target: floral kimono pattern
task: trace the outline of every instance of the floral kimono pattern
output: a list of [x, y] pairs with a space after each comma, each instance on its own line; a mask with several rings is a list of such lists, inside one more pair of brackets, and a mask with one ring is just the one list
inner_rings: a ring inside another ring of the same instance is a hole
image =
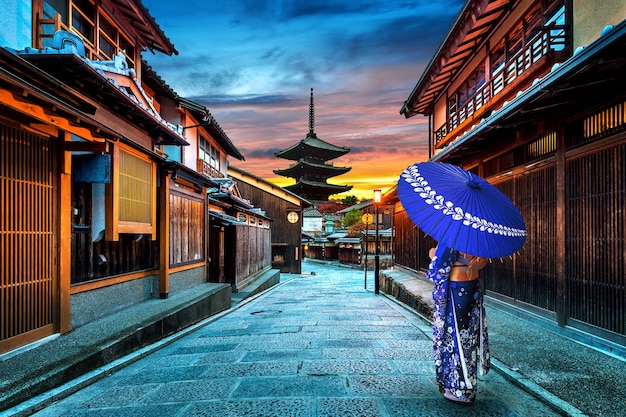
[[436, 378], [441, 390], [447, 387], [458, 399], [471, 401], [475, 398], [477, 385], [477, 372], [483, 375], [488, 372], [490, 365], [487, 328], [482, 291], [479, 280], [463, 282], [454, 282], [449, 280], [450, 271], [459, 253], [451, 249], [438, 247], [427, 272], [427, 278], [434, 282], [433, 293], [434, 306], [433, 327], [433, 341], [436, 370]]

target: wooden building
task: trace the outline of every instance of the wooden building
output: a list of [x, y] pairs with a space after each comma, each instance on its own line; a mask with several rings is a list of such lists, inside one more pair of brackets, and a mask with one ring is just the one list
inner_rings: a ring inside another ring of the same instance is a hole
[[[173, 46], [139, 2], [114, 3], [59, 1], [38, 1], [6, 4], [2, 13], [15, 16], [17, 25], [0, 27], [4, 49], [0, 48], [2, 150], [1, 219], [1, 259], [0, 287], [3, 311], [0, 315], [0, 352], [61, 332], [145, 299], [146, 294], [158, 297], [162, 290], [158, 277], [160, 252], [157, 187], [159, 167], [165, 160], [157, 150], [159, 144], [186, 146], [186, 141], [177, 127], [165, 122], [154, 108], [142, 84], [141, 50], [149, 49], [167, 54], [176, 53]], [[98, 309], [82, 308], [98, 299]], [[84, 20], [68, 18], [72, 14], [84, 16]], [[139, 287], [148, 289], [137, 293]]]
[[230, 177], [215, 179], [219, 187], [209, 189], [210, 236], [209, 259], [211, 280], [218, 282], [226, 282], [230, 284], [234, 293], [251, 283], [257, 273], [271, 268], [271, 232], [270, 225], [271, 221], [261, 209], [255, 207], [249, 200], [244, 198], [236, 182]]
[[280, 270], [281, 273], [293, 273], [300, 274], [302, 270], [302, 214], [303, 210], [311, 205], [307, 200], [250, 173], [244, 171], [231, 165], [228, 169], [228, 175], [236, 182], [239, 189], [253, 205], [263, 208], [265, 214], [271, 221], [271, 266]]
[[[226, 178], [227, 157], [243, 158], [206, 108], [176, 95], [142, 59], [141, 52], [147, 50], [171, 55], [177, 51], [139, 0], [119, 1], [38, 0], [31, 2], [7, 2], [2, 13], [15, 18], [16, 25], [0, 26], [0, 250], [0, 354], [56, 333], [61, 333], [152, 298], [161, 298], [220, 278], [208, 266], [211, 244], [208, 190], [221, 187], [218, 180]], [[269, 227], [255, 243], [268, 254], [251, 259], [247, 247], [241, 247], [232, 275], [238, 284], [263, 265], [269, 265]], [[240, 245], [248, 244], [248, 234], [242, 232], [231, 241]]]
[[[168, 146], [162, 147], [168, 162], [166, 166], [169, 173], [169, 206], [170, 230], [166, 233], [170, 236], [169, 255], [171, 270], [161, 275], [170, 276], [170, 282], [175, 276], [182, 275], [189, 281], [193, 275], [197, 278], [192, 282], [196, 284], [204, 281], [230, 283], [233, 288], [236, 281], [234, 272], [224, 276], [224, 270], [219, 271], [211, 268], [211, 260], [221, 259], [210, 256], [215, 251], [223, 253], [225, 250], [222, 239], [214, 239], [211, 233], [211, 217], [207, 217], [209, 203], [206, 192], [220, 187], [219, 181], [225, 178], [229, 157], [240, 160], [244, 159], [217, 121], [206, 107], [175, 94], [167, 107], [163, 105], [167, 100], [161, 99], [161, 111], [169, 117], [169, 121], [183, 126], [184, 135], [190, 146], [184, 148]], [[190, 172], [195, 176], [210, 182], [203, 189], [189, 180]], [[167, 84], [160, 82], [161, 89], [167, 89]], [[167, 196], [167, 190], [161, 189], [162, 194]]]
[[361, 265], [362, 257], [362, 242], [360, 237], [350, 237], [344, 236], [344, 237], [337, 238], [335, 242], [338, 248], [338, 259], [340, 263], [350, 265]]
[[[484, 271], [485, 285], [489, 295], [554, 320], [561, 326], [571, 326], [602, 337], [608, 341], [626, 344], [626, 284], [624, 270], [625, 210], [626, 86], [622, 79], [626, 69], [626, 2], [615, 0], [596, 2], [577, 0], [470, 0], [465, 3], [457, 19], [401, 109], [406, 118], [424, 114], [429, 119], [431, 160], [459, 165], [487, 179], [510, 197], [520, 209], [527, 224], [528, 238], [523, 248], [512, 257], [492, 262]], [[422, 236], [397, 203], [394, 222], [396, 229], [396, 262], [419, 271], [428, 266], [428, 250], [435, 242]], [[395, 194], [391, 192], [385, 197], [392, 202]]]

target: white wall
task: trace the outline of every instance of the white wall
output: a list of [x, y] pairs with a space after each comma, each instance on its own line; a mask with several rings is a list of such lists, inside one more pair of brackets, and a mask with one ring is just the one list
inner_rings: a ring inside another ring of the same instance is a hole
[[0, 46], [7, 47], [20, 50], [32, 46], [32, 3], [28, 0], [0, 0]]

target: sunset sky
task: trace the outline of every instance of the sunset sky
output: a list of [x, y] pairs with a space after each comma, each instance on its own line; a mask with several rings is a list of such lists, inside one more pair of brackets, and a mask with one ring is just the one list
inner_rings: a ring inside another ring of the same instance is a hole
[[180, 3], [158, 0], [142, 0], [180, 54], [171, 56], [146, 52], [143, 57], [178, 94], [208, 107], [231, 140], [245, 157], [245, 161], [231, 160], [232, 165], [282, 186], [289, 184], [294, 180], [274, 175], [273, 170], [288, 167], [292, 161], [276, 158], [275, 153], [300, 141], [307, 134], [310, 88], [314, 89], [315, 113], [315, 132], [320, 139], [351, 149], [348, 154], [331, 161], [334, 165], [352, 167], [349, 173], [329, 179], [329, 183], [354, 186], [351, 191], [331, 198], [355, 195], [360, 198], [372, 198], [373, 189], [387, 190], [393, 186], [404, 168], [427, 157], [427, 118], [422, 116], [405, 119], [399, 111], [444, 37], [463, 4], [463, 0], [310, 0], [211, 0], [187, 0], [182, 8]]

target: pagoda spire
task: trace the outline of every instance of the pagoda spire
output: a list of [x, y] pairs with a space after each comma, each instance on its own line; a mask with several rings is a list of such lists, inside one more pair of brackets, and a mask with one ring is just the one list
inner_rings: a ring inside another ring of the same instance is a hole
[[333, 145], [317, 137], [314, 131], [314, 107], [313, 88], [311, 88], [310, 95], [309, 120], [309, 131], [304, 139], [286, 149], [276, 152], [277, 157], [298, 162], [285, 169], [274, 170], [275, 174], [295, 179], [295, 184], [282, 187], [298, 195], [311, 202], [327, 202], [330, 195], [337, 194], [351, 190], [352, 186], [329, 184], [326, 179], [349, 172], [351, 167], [338, 167], [326, 162], [350, 152], [348, 148]]
[[313, 88], [311, 88], [310, 100], [309, 117], [309, 135], [314, 135], [314, 105], [313, 92]]

